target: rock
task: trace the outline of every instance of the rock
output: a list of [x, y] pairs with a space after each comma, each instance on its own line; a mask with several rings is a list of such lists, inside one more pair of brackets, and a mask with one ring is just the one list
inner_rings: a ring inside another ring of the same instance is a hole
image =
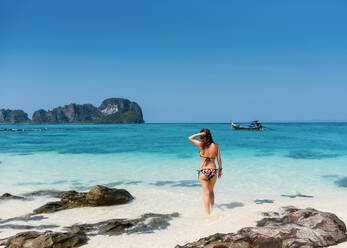
[[266, 217], [277, 217], [280, 215], [278, 214], [280, 213], [271, 211], [269, 212], [262, 212], [262, 215]]
[[98, 108], [102, 115], [96, 122], [103, 123], [144, 123], [142, 111], [140, 107], [136, 102], [132, 102], [127, 99], [119, 98], [110, 98], [103, 101], [99, 108]]
[[25, 198], [23, 197], [15, 196], [8, 193], [4, 193], [4, 194], [0, 196], [0, 200], [4, 200], [5, 199], [10, 200], [8, 199], [20, 200], [24, 200]]
[[50, 202], [34, 210], [34, 213], [38, 214], [43, 213], [51, 213], [66, 209], [68, 208], [67, 204], [63, 204], [65, 203], [59, 201], [55, 202]]
[[59, 195], [63, 193], [65, 193], [65, 191], [61, 191], [47, 190], [39, 190], [37, 191], [31, 192], [23, 194], [26, 197], [32, 197], [43, 196], [47, 196], [52, 197], [59, 198]]
[[236, 233], [222, 234], [218, 233], [191, 243], [181, 246], [177, 244], [176, 248], [199, 248], [203, 247], [214, 248], [220, 247], [233, 248], [292, 248], [299, 247], [306, 248], [325, 247], [337, 244], [347, 240], [346, 227], [344, 223], [334, 214], [325, 212], [321, 212], [311, 208], [303, 209], [299, 210], [291, 208], [287, 208], [283, 216], [276, 218], [267, 218], [263, 219], [262, 224], [255, 227], [249, 227], [243, 228]]
[[0, 242], [0, 245], [5, 245], [6, 248], [68, 248], [79, 247], [87, 242], [87, 238], [85, 234], [81, 232], [76, 233], [70, 232], [64, 233], [48, 231], [42, 233], [34, 231], [25, 232], [19, 233], [14, 236], [10, 237], [4, 241]]
[[144, 122], [141, 108], [136, 102], [132, 102], [127, 99], [119, 98], [110, 98], [103, 101], [101, 105], [98, 108], [90, 104], [84, 104], [82, 105], [74, 103], [60, 107], [55, 108], [51, 111], [47, 111], [42, 109], [34, 112], [32, 119], [33, 123], [142, 123]]
[[169, 222], [172, 218], [180, 216], [178, 213], [167, 214], [163, 214], [147, 213], [136, 219], [129, 220], [123, 219], [115, 219], [99, 222], [100, 223], [90, 224], [74, 225], [68, 228], [74, 232], [82, 231], [93, 235], [97, 234], [108, 235], [118, 235], [126, 233], [128, 234], [135, 233], [151, 233], [156, 230], [165, 229], [170, 225]]
[[31, 122], [29, 118], [28, 119], [28, 114], [26, 113], [22, 110], [16, 110], [4, 109], [0, 109], [0, 123], [6, 123], [10, 124], [21, 123], [29, 123]]
[[92, 188], [88, 193], [82, 193], [74, 191], [70, 191], [58, 194], [61, 199], [60, 201], [50, 202], [39, 208], [34, 210], [35, 213], [50, 213], [70, 208], [83, 207], [89, 207], [104, 206], [124, 204], [129, 202], [134, 199], [132, 195], [127, 191], [123, 189], [115, 189], [104, 187], [106, 186], [97, 185]]
[[124, 204], [128, 202], [133, 199], [133, 198], [130, 193], [123, 189], [114, 189], [108, 188], [104, 186], [96, 185], [98, 186], [95, 186], [87, 193], [86, 198], [89, 204], [93, 206], [102, 206], [113, 205]]

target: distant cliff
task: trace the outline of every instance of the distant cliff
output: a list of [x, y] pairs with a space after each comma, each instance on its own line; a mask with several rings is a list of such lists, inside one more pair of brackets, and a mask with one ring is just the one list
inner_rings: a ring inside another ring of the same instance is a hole
[[28, 114], [26, 113], [22, 110], [16, 110], [4, 109], [0, 109], [0, 123], [12, 124], [19, 123], [30, 123], [31, 120], [28, 118]]
[[85, 104], [81, 105], [73, 103], [62, 107], [57, 107], [50, 111], [46, 111], [42, 109], [34, 112], [32, 119], [32, 123], [88, 123], [93, 122], [101, 116], [100, 112], [97, 108], [90, 104]]
[[[60, 106], [52, 110], [48, 111], [42, 109], [35, 111], [31, 121], [23, 110], [15, 110], [11, 112], [11, 110], [0, 110], [0, 123], [28, 123], [28, 122], [41, 124], [46, 123], [56, 124], [69, 123], [144, 123], [142, 111], [140, 107], [136, 102], [132, 102], [127, 99], [119, 98], [110, 98], [103, 101], [99, 107], [96, 107], [90, 104], [84, 104], [82, 105], [73, 103], [62, 107]], [[15, 117], [6, 117], [10, 115], [5, 111], [10, 111], [14, 116], [13, 112], [18, 111], [23, 115], [16, 114]]]

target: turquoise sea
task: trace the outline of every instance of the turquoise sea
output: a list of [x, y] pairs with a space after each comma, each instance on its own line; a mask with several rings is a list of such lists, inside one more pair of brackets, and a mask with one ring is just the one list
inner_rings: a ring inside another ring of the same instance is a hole
[[[324, 211], [333, 212], [347, 223], [346, 205], [347, 195], [347, 123], [264, 123], [265, 129], [261, 131], [240, 131], [230, 130], [229, 124], [204, 124], [153, 124], [119, 125], [2, 125], [0, 128], [37, 128], [43, 131], [21, 132], [0, 132], [0, 195], [6, 192], [16, 195], [22, 195], [39, 190], [67, 190], [88, 191], [92, 186], [99, 184], [128, 190], [135, 198], [131, 203], [113, 206], [82, 208], [76, 208], [42, 215], [39, 220], [26, 220], [17, 217], [31, 215], [33, 210], [48, 202], [58, 200], [47, 196], [27, 197], [25, 201], [11, 200], [0, 200], [0, 239], [14, 235], [29, 228], [38, 231], [50, 230], [55, 231], [66, 231], [66, 227], [79, 223], [95, 223], [115, 218], [130, 219], [136, 218], [146, 213], [179, 213], [179, 217], [172, 220], [167, 228], [150, 234], [139, 234], [108, 236], [102, 235], [90, 236], [85, 248], [107, 248], [174, 247], [216, 233], [226, 233], [235, 232], [243, 227], [256, 225], [256, 221], [263, 218], [262, 212], [279, 212], [283, 206], [291, 205], [301, 208], [311, 207]], [[220, 146], [223, 164], [223, 177], [217, 181], [215, 188], [215, 205], [210, 216], [206, 215], [203, 206], [203, 195], [196, 171], [201, 163], [197, 148], [192, 145], [187, 138], [192, 134], [198, 132], [203, 128], [209, 128], [215, 140]]]
[[203, 128], [209, 128], [221, 149], [224, 175], [216, 187], [223, 192], [239, 192], [257, 194], [292, 195], [297, 193], [311, 195], [339, 192], [347, 192], [347, 123], [264, 123], [265, 129], [261, 131], [240, 131], [230, 130], [229, 124], [204, 124], [164, 124], [76, 125], [2, 125], [0, 128], [37, 128], [43, 130], [32, 132], [0, 132], [0, 193], [8, 192], [18, 194], [41, 189], [62, 189], [87, 190], [95, 184], [126, 188], [130, 187], [159, 187], [172, 191], [201, 191], [196, 171], [200, 164], [197, 148], [188, 141], [187, 137]]

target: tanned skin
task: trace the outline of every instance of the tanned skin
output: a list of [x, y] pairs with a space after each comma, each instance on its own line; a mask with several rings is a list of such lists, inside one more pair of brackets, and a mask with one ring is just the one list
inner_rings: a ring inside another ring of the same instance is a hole
[[[208, 148], [203, 148], [201, 142], [195, 138], [206, 134], [203, 132], [199, 133], [193, 135], [188, 138], [194, 145], [200, 148], [200, 154], [207, 157], [212, 158], [217, 158], [219, 168], [218, 173], [218, 178], [221, 178], [222, 174], [222, 164], [219, 146], [215, 143], [210, 144]], [[210, 210], [214, 203], [214, 186], [217, 180], [217, 176], [215, 176], [209, 180], [207, 176], [200, 172], [200, 180], [202, 187], [204, 195], [204, 206], [207, 214], [210, 214]], [[208, 163], [204, 163], [206, 158], [201, 157], [202, 165], [201, 163], [200, 169], [208, 169], [206, 168], [216, 169], [215, 159], [210, 159]]]

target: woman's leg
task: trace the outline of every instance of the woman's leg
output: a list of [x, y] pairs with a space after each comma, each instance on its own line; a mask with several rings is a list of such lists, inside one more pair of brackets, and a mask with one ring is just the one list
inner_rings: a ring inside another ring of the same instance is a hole
[[217, 175], [216, 175], [208, 181], [209, 183], [208, 188], [209, 186], [209, 199], [210, 207], [213, 207], [214, 203], [214, 186], [216, 182], [217, 178]]
[[209, 181], [206, 176], [201, 173], [200, 176], [200, 181], [202, 186], [204, 197], [204, 206], [207, 213], [208, 214], [210, 214], [210, 200], [209, 185]]

